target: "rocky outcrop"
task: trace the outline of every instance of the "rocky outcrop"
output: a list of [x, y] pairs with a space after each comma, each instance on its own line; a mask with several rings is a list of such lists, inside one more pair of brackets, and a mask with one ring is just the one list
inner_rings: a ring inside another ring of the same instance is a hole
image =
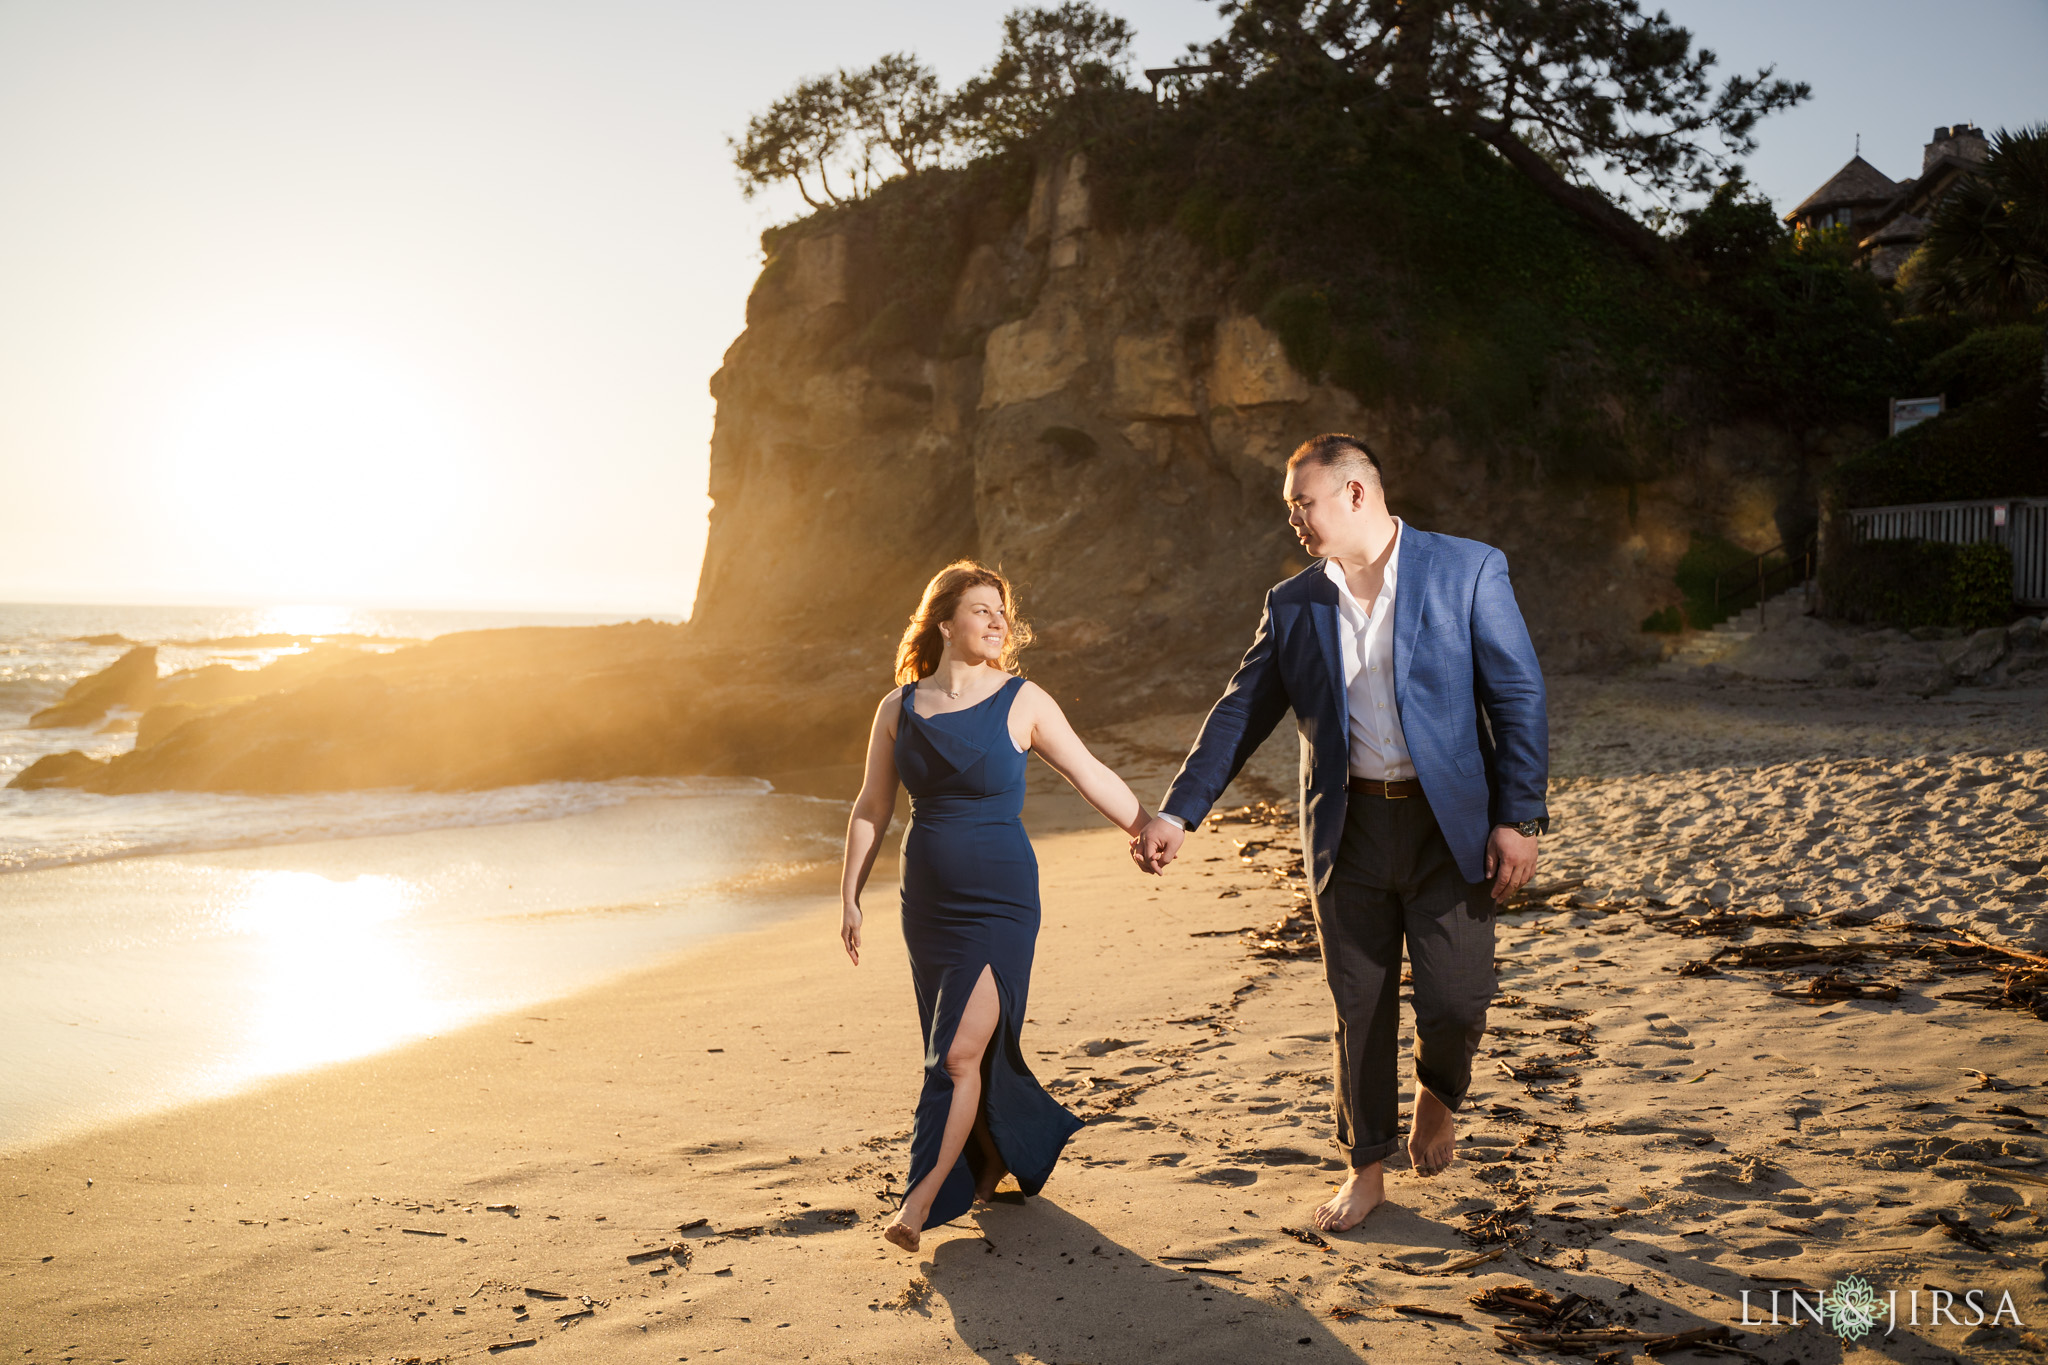
[[761, 773], [813, 765], [802, 760], [843, 750], [846, 730], [863, 730], [865, 707], [828, 668], [788, 680], [787, 689], [768, 695], [758, 685], [764, 664], [737, 659], [746, 689], [734, 686], [732, 654], [710, 657], [691, 648], [686, 627], [642, 623], [602, 628], [496, 630], [453, 635], [386, 654], [355, 654], [284, 688], [195, 711], [161, 734], [145, 715], [147, 745], [100, 763], [80, 755], [45, 759], [16, 778], [14, 786], [62, 785], [109, 793], [172, 789], [288, 792], [373, 787], [463, 789], [536, 782], [671, 773]]
[[1669, 674], [1743, 678], [1769, 682], [1868, 687], [1887, 692], [1923, 697], [1941, 695], [1960, 685], [1988, 687], [2037, 687], [2048, 680], [2048, 638], [2043, 637], [2040, 618], [2024, 618], [2009, 625], [1966, 633], [1957, 629], [1925, 627], [1912, 632], [1891, 628], [1862, 627], [1794, 613], [1751, 635], [1702, 665], [1675, 658], [1662, 666]]
[[29, 723], [32, 728], [83, 727], [105, 719], [108, 712], [118, 706], [141, 711], [153, 700], [157, 683], [157, 652], [154, 646], [138, 646], [127, 651], [114, 664], [73, 684], [58, 702], [33, 714]]
[[1987, 673], [2005, 657], [2009, 641], [2007, 627], [2000, 626], [1977, 630], [1955, 648], [1944, 652], [1942, 662], [1949, 674], [1959, 680], [1971, 679]]
[[80, 786], [107, 766], [76, 749], [40, 757], [15, 776], [7, 785], [13, 789], [34, 790], [49, 787]]
[[1482, 539], [1505, 549], [1540, 652], [1550, 669], [1600, 668], [1651, 653], [1639, 622], [1673, 598], [1672, 569], [1696, 531], [1769, 546], [1780, 492], [1759, 472], [1793, 444], [1787, 434], [1756, 426], [1699, 431], [1687, 474], [1647, 487], [1556, 487], [1504, 474], [1453, 438], [1436, 412], [1398, 398], [1374, 407], [1296, 370], [1275, 331], [1240, 306], [1231, 268], [1208, 263], [1173, 230], [1115, 233], [1097, 228], [1084, 162], [1078, 156], [1041, 172], [1022, 218], [967, 250], [945, 317], [952, 354], [874, 344], [857, 286], [881, 267], [857, 220], [841, 220], [779, 246], [749, 304], [749, 324], [712, 383], [719, 405], [712, 457], [713, 530], [694, 620], [707, 636], [741, 640], [794, 625], [860, 646], [872, 692], [887, 686], [882, 654], [932, 571], [962, 553], [1000, 564], [1016, 579], [1039, 638], [1028, 668], [1089, 722], [1206, 704], [1245, 645], [1266, 588], [1303, 564], [1278, 500], [1285, 457], [1302, 438], [1328, 428], [1357, 431], [1384, 455], [1393, 507], [1417, 526]]

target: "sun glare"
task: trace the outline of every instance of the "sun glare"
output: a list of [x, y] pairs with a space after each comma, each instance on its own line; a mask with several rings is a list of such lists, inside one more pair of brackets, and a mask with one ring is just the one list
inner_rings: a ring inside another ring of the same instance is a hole
[[360, 612], [354, 608], [324, 604], [282, 604], [261, 610], [248, 633], [258, 635], [276, 634], [317, 637], [361, 632], [364, 623]]
[[277, 870], [238, 874], [223, 907], [225, 925], [246, 940], [257, 954], [250, 965], [257, 989], [245, 1043], [225, 1068], [233, 1080], [290, 1071], [372, 1052], [433, 1029], [458, 1016], [455, 1004], [440, 997], [408, 942], [407, 921], [419, 898], [416, 886], [402, 877], [371, 875], [335, 881], [311, 872]]
[[473, 464], [468, 436], [440, 397], [393, 354], [343, 343], [299, 341], [251, 348], [204, 372], [184, 396], [158, 469], [196, 560], [228, 568], [263, 595], [352, 599], [405, 586], [407, 571], [440, 561], [469, 518]]

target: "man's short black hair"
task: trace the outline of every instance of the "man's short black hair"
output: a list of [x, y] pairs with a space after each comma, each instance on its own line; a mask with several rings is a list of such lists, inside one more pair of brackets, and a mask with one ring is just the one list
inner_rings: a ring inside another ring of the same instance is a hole
[[1324, 433], [1312, 437], [1300, 444], [1289, 457], [1288, 468], [1293, 469], [1304, 465], [1329, 470], [1349, 479], [1357, 478], [1371, 486], [1383, 486], [1381, 464], [1376, 456], [1362, 439], [1346, 433]]

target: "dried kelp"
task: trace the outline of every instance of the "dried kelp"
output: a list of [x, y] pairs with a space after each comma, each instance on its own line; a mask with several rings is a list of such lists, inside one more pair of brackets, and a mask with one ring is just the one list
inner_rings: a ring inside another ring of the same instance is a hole
[[1248, 955], [1256, 958], [1279, 959], [1319, 958], [1321, 953], [1319, 936], [1311, 913], [1307, 908], [1298, 906], [1288, 911], [1272, 924], [1245, 931], [1245, 942]]
[[1874, 980], [1857, 980], [1849, 977], [1838, 969], [1833, 970], [1812, 979], [1801, 988], [1773, 990], [1773, 996], [1800, 1000], [1805, 1003], [1822, 1004], [1848, 1000], [1897, 1001], [1900, 994], [1898, 985]]

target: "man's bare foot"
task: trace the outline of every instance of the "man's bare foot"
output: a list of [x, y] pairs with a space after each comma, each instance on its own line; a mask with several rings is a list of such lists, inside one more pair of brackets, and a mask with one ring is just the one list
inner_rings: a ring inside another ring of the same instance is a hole
[[1434, 1177], [1446, 1169], [1454, 1159], [1456, 1131], [1455, 1115], [1427, 1087], [1418, 1087], [1418, 1095], [1412, 1116], [1408, 1150], [1415, 1173], [1424, 1178]]
[[915, 1226], [907, 1219], [905, 1211], [899, 1210], [897, 1216], [883, 1231], [884, 1239], [908, 1252], [915, 1253], [919, 1249], [921, 1238], [921, 1217]]
[[1336, 1195], [1313, 1212], [1312, 1219], [1318, 1228], [1327, 1232], [1344, 1232], [1356, 1227], [1372, 1210], [1384, 1201], [1383, 1167], [1381, 1163], [1375, 1162], [1368, 1167], [1352, 1169]]

